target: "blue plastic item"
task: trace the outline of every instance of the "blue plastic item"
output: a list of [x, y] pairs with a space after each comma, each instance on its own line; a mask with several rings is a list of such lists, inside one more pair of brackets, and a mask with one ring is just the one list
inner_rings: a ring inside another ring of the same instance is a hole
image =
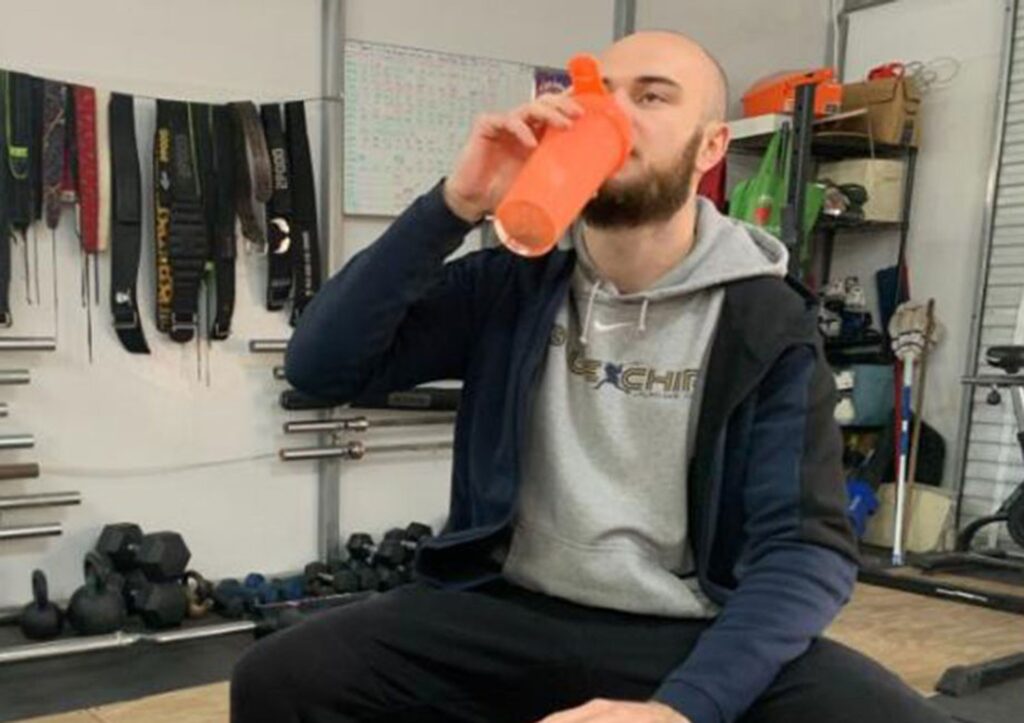
[[868, 519], [878, 508], [879, 503], [872, 486], [867, 481], [857, 478], [847, 480], [848, 501], [847, 514], [858, 538], [862, 538], [865, 532]]

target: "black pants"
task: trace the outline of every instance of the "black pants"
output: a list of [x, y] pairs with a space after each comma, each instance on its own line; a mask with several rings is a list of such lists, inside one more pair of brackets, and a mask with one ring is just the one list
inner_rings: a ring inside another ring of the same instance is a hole
[[[552, 712], [580, 705], [595, 697], [628, 700], [647, 700], [665, 675], [685, 659], [707, 622], [640, 616], [580, 606], [499, 583], [474, 592], [451, 592], [413, 584], [321, 615], [256, 643], [237, 664], [231, 684], [231, 719], [233, 723], [386, 721], [390, 723], [427, 723], [435, 721], [535, 721]], [[950, 720], [877, 663], [837, 643], [822, 639], [815, 642], [806, 654], [785, 667], [770, 688], [742, 719], [743, 723], [930, 723]]]

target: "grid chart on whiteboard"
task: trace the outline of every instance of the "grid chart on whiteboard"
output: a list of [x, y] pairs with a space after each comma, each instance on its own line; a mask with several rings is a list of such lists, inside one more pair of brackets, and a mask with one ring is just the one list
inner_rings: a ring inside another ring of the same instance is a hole
[[441, 177], [448, 173], [467, 135], [474, 117], [481, 112], [506, 109], [530, 100], [535, 70], [529, 65], [350, 40], [345, 44], [344, 65], [345, 98], [344, 131], [344, 213], [360, 215], [397, 215], [419, 195], [430, 189]]

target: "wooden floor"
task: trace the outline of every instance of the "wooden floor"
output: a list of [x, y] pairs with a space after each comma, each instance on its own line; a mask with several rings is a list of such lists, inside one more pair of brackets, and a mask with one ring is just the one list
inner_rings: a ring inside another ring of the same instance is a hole
[[[1024, 652], [1024, 616], [1010, 614], [868, 585], [859, 585], [851, 602], [829, 630], [828, 635], [874, 658], [897, 673], [910, 685], [923, 693], [930, 693], [940, 674], [951, 665], [978, 662], [1013, 653]], [[32, 723], [125, 723], [140, 721], [151, 723], [221, 723], [228, 720], [228, 683], [220, 683], [72, 713], [32, 719]]]

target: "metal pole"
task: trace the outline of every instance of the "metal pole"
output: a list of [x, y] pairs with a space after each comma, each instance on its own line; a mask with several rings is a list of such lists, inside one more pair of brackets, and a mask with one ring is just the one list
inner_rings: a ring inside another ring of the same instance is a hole
[[0, 351], [54, 351], [56, 348], [56, 339], [52, 337], [0, 337]]
[[25, 449], [34, 447], [34, 436], [30, 434], [18, 434], [14, 435], [4, 435], [0, 436], [0, 449]]
[[[323, 268], [327, 277], [333, 273], [341, 258], [340, 249], [334, 248], [344, 238], [343, 229], [344, 198], [343, 194], [344, 132], [344, 51], [345, 32], [343, 0], [322, 0], [321, 7], [322, 20], [321, 95], [328, 100], [324, 103], [321, 118], [320, 189], [320, 201], [319, 205]], [[318, 467], [318, 558], [330, 562], [342, 559], [340, 527], [340, 479], [341, 467], [338, 460], [322, 460]]]
[[81, 503], [81, 494], [75, 490], [67, 492], [43, 493], [17, 495], [6, 495], [0, 496], [0, 511], [6, 510], [45, 507], [77, 505]]
[[12, 463], [0, 465], [0, 481], [18, 479], [29, 479], [39, 477], [40, 471], [38, 463]]
[[255, 339], [249, 341], [249, 351], [252, 353], [282, 353], [286, 351], [288, 340], [272, 339]]
[[0, 540], [21, 539], [28, 538], [52, 536], [58, 536], [62, 534], [62, 528], [60, 523], [54, 522], [31, 525], [27, 525], [12, 527], [0, 527]]
[[616, 40], [620, 39], [635, 32], [636, 14], [636, 0], [615, 0], [614, 11], [614, 16], [613, 39]]
[[283, 461], [292, 461], [336, 459], [358, 460], [369, 454], [388, 454], [410, 452], [443, 451], [450, 450], [454, 444], [450, 441], [442, 441], [399, 443], [400, 444], [366, 445], [360, 442], [352, 442], [342, 445], [281, 449], [279, 455]]
[[[1008, 104], [1009, 86], [1013, 57], [1013, 48], [1019, 0], [1008, 0], [1004, 8], [1004, 30], [1002, 44], [1002, 58], [995, 125], [982, 227], [982, 242], [979, 246], [974, 304], [972, 314], [964, 376], [969, 378], [977, 375], [983, 312], [986, 301], [986, 285], [992, 250], [992, 242], [996, 196], [998, 189]], [[966, 473], [968, 440], [972, 416], [974, 389], [962, 392], [957, 434], [954, 450], [956, 495], [954, 530], [959, 532]]]
[[810, 174], [811, 152], [812, 147], [815, 93], [815, 86], [809, 82], [796, 87], [792, 135], [787, 178], [786, 203], [782, 210], [781, 231], [782, 240], [787, 247], [790, 255], [789, 262], [790, 271], [798, 277], [802, 277], [800, 255], [805, 242], [805, 234], [803, 220], [806, 198], [806, 186]]
[[7, 402], [0, 402], [0, 418], [4, 418], [8, 417], [9, 413], [9, 408]]
[[370, 429], [441, 425], [453, 424], [456, 418], [452, 415], [435, 415], [433, 416], [420, 416], [372, 419], [362, 416], [320, 420], [303, 420], [286, 422], [283, 428], [285, 433], [322, 432], [364, 432]]
[[22, 385], [30, 383], [30, 372], [26, 369], [4, 369], [0, 371], [0, 385]]
[[158, 645], [249, 632], [255, 629], [256, 623], [252, 621], [237, 621], [220, 624], [205, 625], [187, 629], [156, 633], [129, 633], [120, 631], [107, 635], [83, 637], [78, 639], [62, 640], [16, 646], [0, 651], [0, 664], [14, 663], [53, 657], [60, 657], [112, 649], [123, 648], [146, 643]]

